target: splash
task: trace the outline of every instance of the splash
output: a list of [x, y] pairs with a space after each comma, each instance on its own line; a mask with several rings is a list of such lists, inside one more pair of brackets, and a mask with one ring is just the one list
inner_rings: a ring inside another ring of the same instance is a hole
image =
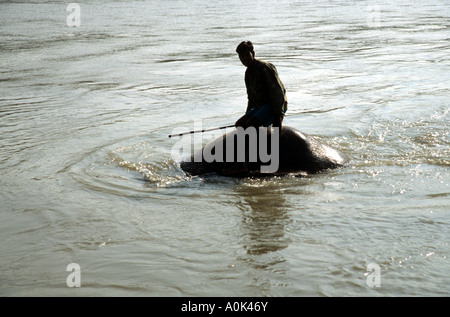
[[129, 171], [134, 171], [140, 173], [145, 181], [157, 187], [165, 187], [186, 181], [189, 178], [180, 172], [179, 166], [175, 162], [170, 159], [162, 160], [164, 161], [146, 162], [133, 162], [119, 159], [117, 162], [118, 166], [124, 168]]
[[426, 164], [446, 167], [450, 167], [450, 151], [449, 130], [443, 118], [449, 114], [448, 110], [441, 113], [436, 113], [430, 116], [414, 120], [402, 119], [387, 120], [383, 122], [376, 122], [371, 124], [367, 127], [351, 129], [351, 137], [342, 141], [347, 143], [350, 148], [351, 155], [360, 162], [361, 165], [386, 165], [407, 166], [421, 164]]
[[147, 185], [152, 185], [156, 187], [165, 187], [186, 181], [187, 177], [181, 170], [178, 163], [177, 163], [164, 153], [159, 152], [152, 147], [147, 140], [131, 145], [117, 148], [109, 152], [108, 151], [109, 160], [109, 164], [114, 164], [130, 172], [136, 172], [140, 174]]

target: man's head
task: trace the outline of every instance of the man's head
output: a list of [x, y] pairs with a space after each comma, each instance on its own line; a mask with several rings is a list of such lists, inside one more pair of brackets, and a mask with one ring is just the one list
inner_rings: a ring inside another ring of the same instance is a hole
[[247, 67], [251, 65], [253, 62], [255, 58], [255, 54], [254, 49], [252, 42], [248, 41], [242, 41], [238, 46], [236, 50], [243, 65]]

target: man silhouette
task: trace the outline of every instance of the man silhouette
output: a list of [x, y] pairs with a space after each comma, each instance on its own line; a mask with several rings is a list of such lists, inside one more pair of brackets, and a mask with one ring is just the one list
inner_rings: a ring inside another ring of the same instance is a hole
[[[236, 50], [242, 63], [247, 69], [245, 73], [245, 82], [247, 90], [248, 100], [246, 112], [243, 116], [236, 121], [235, 126], [244, 128], [253, 127], [257, 128], [262, 126], [267, 127], [271, 125], [275, 128], [279, 128], [281, 133], [283, 119], [287, 109], [287, 101], [285, 88], [278, 75], [277, 70], [274, 65], [268, 62], [256, 59], [253, 44], [249, 41], [244, 41], [239, 44]], [[224, 170], [223, 173], [227, 175], [239, 174], [248, 172], [247, 164], [245, 162], [236, 164], [230, 168]], [[248, 158], [248, 152], [245, 157]]]

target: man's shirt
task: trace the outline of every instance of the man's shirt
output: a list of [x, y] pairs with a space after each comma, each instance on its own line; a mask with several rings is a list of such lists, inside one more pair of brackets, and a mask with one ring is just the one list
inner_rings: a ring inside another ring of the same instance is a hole
[[265, 104], [271, 104], [275, 115], [280, 115], [285, 113], [287, 109], [287, 105], [286, 90], [279, 77], [275, 66], [271, 63], [255, 59], [255, 60], [247, 69], [245, 75], [245, 81], [248, 97], [248, 104], [247, 111], [253, 108], [257, 108]]

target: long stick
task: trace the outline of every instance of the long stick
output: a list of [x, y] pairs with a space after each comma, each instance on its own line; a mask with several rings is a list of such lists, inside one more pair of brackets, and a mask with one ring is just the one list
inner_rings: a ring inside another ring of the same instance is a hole
[[[169, 138], [173, 137], [180, 136], [188, 134], [199, 133], [217, 130], [223, 129], [231, 127], [233, 127], [236, 125], [229, 125], [227, 126], [219, 127], [215, 128], [200, 130], [195, 131], [191, 131], [183, 133], [170, 135], [168, 136]], [[296, 113], [288, 115], [285, 115], [285, 117], [297, 115], [307, 113], [323, 113], [336, 110], [338, 109], [342, 109], [344, 107], [335, 107], [335, 108], [324, 110], [323, 111], [317, 110], [313, 110], [303, 111]]]
[[170, 138], [178, 136], [180, 136], [188, 134], [199, 133], [211, 131], [223, 129], [233, 127], [235, 127], [234, 123], [233, 125], [224, 126], [215, 128], [201, 130], [191, 131], [183, 133], [178, 134], [174, 134], [167, 136]]

